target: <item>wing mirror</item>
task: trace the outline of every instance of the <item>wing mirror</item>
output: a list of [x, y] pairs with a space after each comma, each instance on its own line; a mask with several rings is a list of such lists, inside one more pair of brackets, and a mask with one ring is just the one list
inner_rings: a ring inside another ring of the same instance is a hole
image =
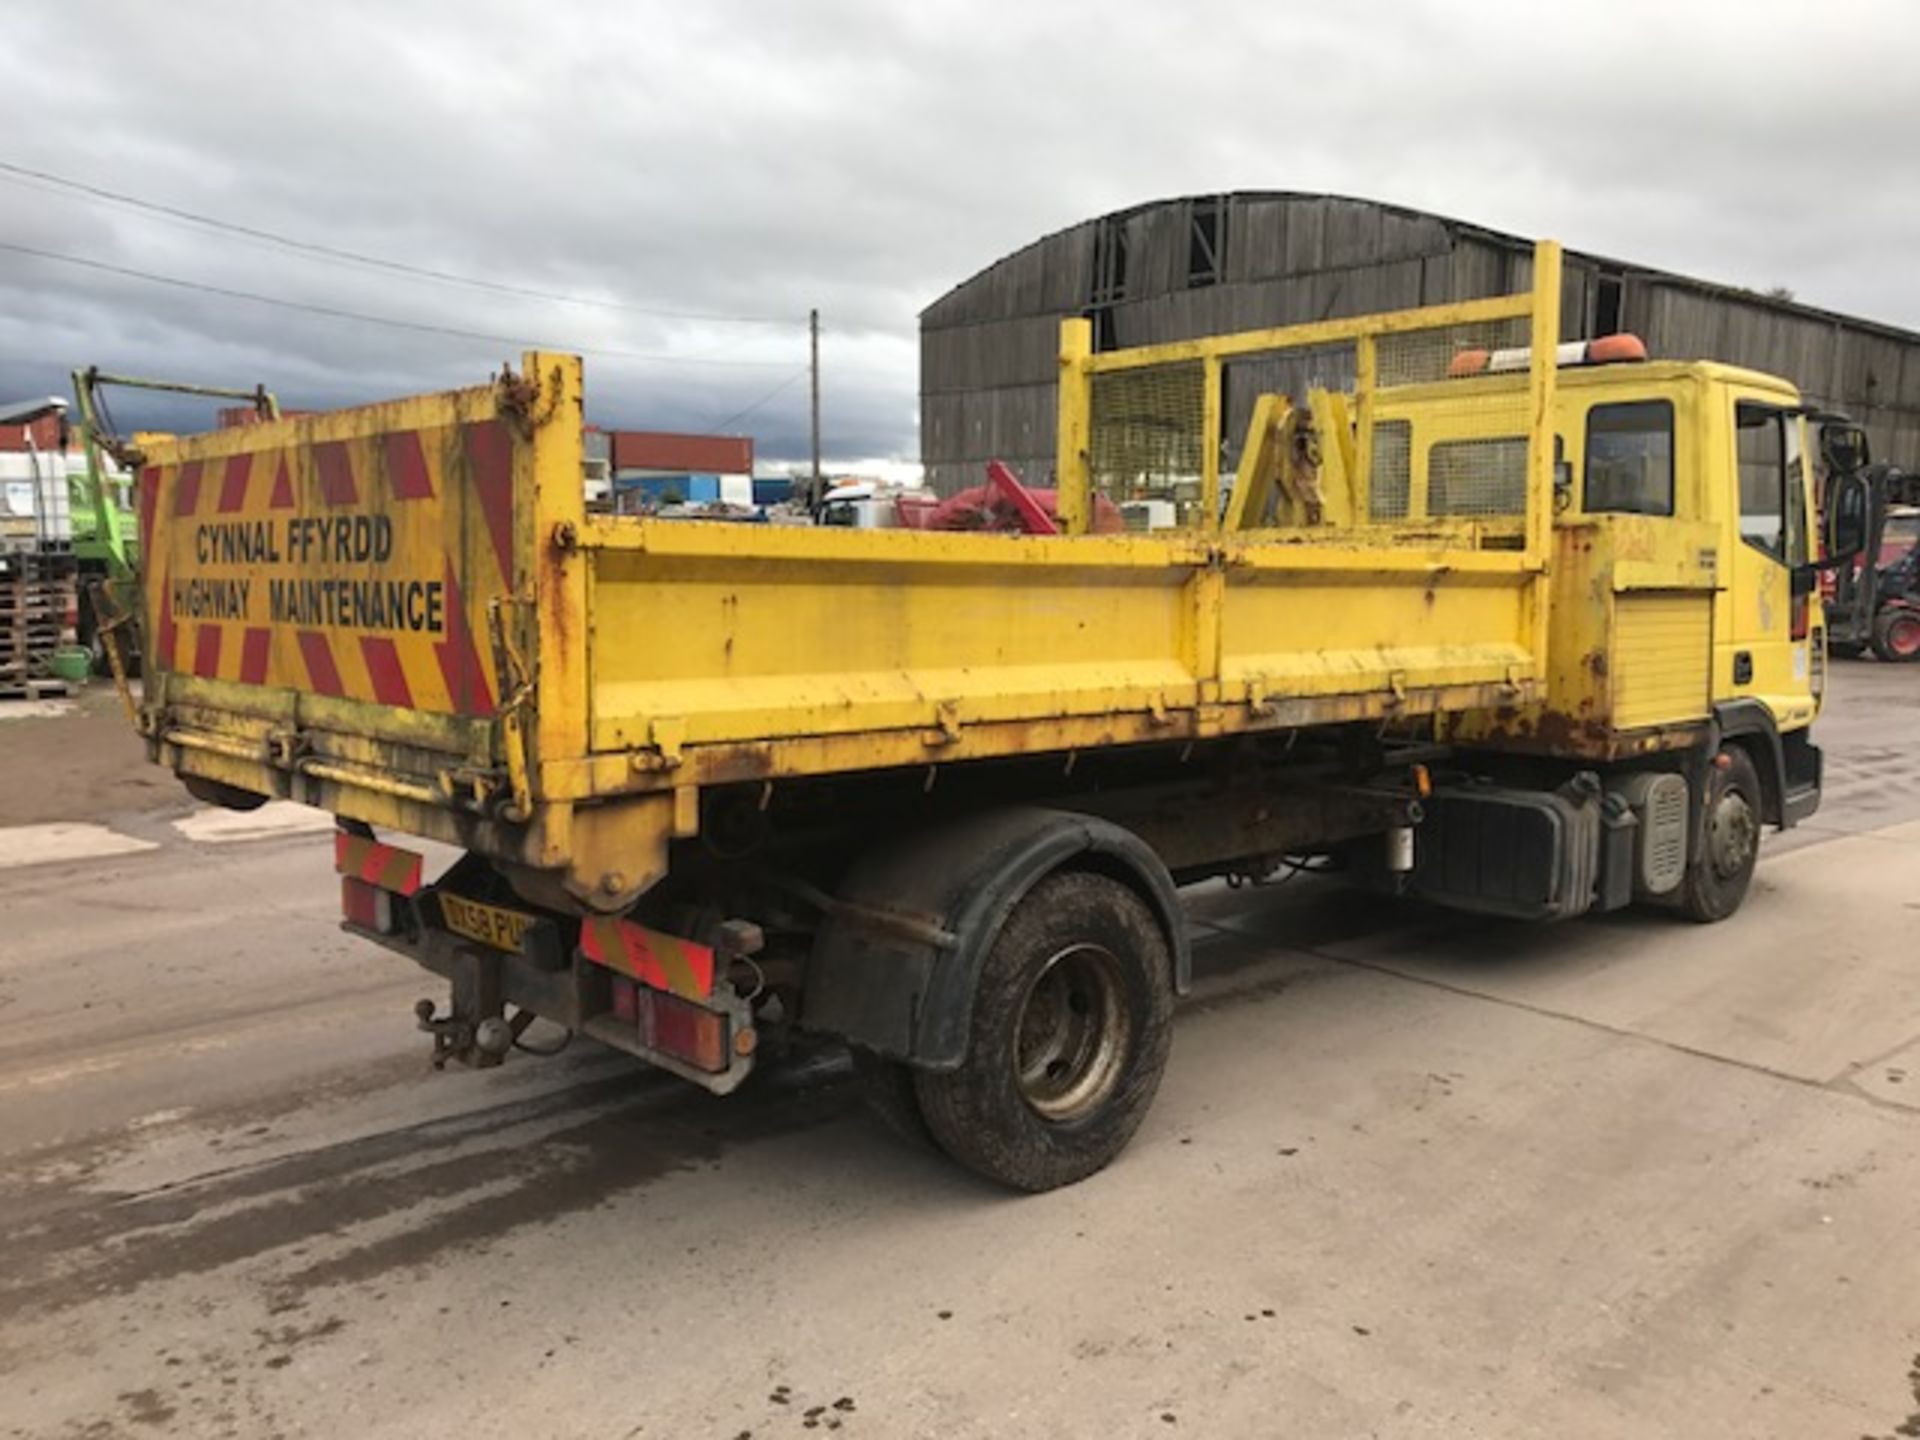
[[1819, 559], [1792, 568], [1790, 592], [1795, 597], [1809, 594], [1816, 588], [1819, 574], [1849, 565], [1867, 548], [1872, 496], [1868, 481], [1856, 471], [1836, 471], [1829, 490], [1825, 526], [1825, 554]]

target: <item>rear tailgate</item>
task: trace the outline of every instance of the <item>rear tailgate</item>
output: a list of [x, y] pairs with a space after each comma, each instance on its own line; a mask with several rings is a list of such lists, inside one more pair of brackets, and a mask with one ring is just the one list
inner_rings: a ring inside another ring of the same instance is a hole
[[320, 805], [338, 813], [504, 853], [520, 847], [498, 827], [516, 792], [527, 797], [523, 728], [532, 715], [531, 675], [538, 644], [532, 538], [541, 476], [571, 475], [574, 514], [579, 506], [578, 362], [528, 355], [529, 374], [547, 376], [545, 386], [507, 376], [493, 385], [153, 443], [147, 447], [138, 487], [147, 678], [141, 720], [156, 758], [186, 776]]

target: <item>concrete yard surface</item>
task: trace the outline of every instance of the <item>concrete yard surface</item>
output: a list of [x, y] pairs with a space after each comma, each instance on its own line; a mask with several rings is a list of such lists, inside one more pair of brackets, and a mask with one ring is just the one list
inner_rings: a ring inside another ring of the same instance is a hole
[[1199, 984], [1182, 1012], [1167, 1080], [1140, 1136], [1109, 1172], [1052, 1195], [1014, 1198], [892, 1138], [862, 1115], [841, 1057], [797, 1054], [724, 1101], [586, 1044], [488, 1072], [433, 1073], [409, 1009], [431, 979], [339, 932], [328, 842], [290, 817], [256, 827], [176, 822], [186, 807], [88, 815], [144, 847], [0, 870], [0, 1434], [23, 1437], [289, 1436], [894, 1437], [1894, 1437], [1920, 1421], [1920, 766], [1920, 667], [1838, 665], [1827, 719], [1828, 803], [1807, 827], [1772, 838], [1748, 906], [1719, 927], [1634, 912], [1546, 928], [1503, 924], [1362, 896], [1309, 876], [1258, 890], [1190, 892]]

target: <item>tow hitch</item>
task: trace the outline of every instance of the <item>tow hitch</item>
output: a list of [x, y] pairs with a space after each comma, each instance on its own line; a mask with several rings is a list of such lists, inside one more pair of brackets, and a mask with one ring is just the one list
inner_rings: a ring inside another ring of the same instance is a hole
[[450, 1059], [477, 1067], [498, 1066], [536, 1017], [531, 1010], [520, 1010], [509, 1020], [502, 1014], [487, 1015], [476, 1022], [461, 1018], [456, 1012], [439, 1017], [435, 1000], [423, 997], [413, 1006], [418, 1028], [433, 1037], [432, 1066], [442, 1070]]

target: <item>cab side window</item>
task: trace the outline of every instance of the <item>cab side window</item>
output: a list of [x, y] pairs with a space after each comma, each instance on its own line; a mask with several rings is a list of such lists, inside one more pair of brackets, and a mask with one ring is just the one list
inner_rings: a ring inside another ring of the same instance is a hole
[[1671, 401], [1659, 400], [1593, 406], [1587, 413], [1583, 509], [1588, 513], [1622, 513], [1665, 516], [1674, 514], [1674, 413]]
[[1736, 440], [1739, 481], [1740, 531], [1743, 541], [1787, 564], [1805, 559], [1805, 522], [1798, 417], [1790, 412], [1757, 403], [1741, 402], [1736, 407]]

